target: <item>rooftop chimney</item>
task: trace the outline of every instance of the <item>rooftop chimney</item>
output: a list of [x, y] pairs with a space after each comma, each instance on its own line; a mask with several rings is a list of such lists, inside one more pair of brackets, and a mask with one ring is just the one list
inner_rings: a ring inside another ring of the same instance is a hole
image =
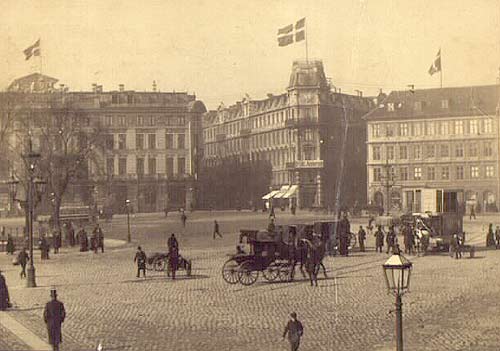
[[124, 84], [119, 84], [119, 91], [122, 92], [124, 91]]
[[97, 85], [98, 84], [94, 83], [92, 85], [92, 91], [95, 93], [97, 89]]
[[153, 92], [156, 92], [157, 90], [157, 85], [155, 80], [153, 80], [153, 82], [152, 86]]
[[103, 89], [103, 86], [101, 85], [97, 85], [96, 88], [96, 92], [98, 93], [102, 93]]

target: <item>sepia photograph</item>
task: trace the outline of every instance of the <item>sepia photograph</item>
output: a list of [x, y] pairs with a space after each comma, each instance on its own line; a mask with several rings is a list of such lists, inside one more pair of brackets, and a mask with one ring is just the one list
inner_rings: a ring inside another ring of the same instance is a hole
[[499, 351], [500, 347], [500, 4], [499, 0], [143, 0], [0, 0], [0, 351]]

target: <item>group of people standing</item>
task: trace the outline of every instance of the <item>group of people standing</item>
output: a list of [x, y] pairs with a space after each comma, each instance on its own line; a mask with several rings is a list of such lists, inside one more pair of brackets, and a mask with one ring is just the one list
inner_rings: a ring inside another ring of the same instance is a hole
[[96, 224], [89, 239], [87, 232], [84, 226], [81, 226], [76, 236], [78, 242], [80, 247], [80, 252], [84, 252], [89, 251], [89, 243], [90, 245], [90, 250], [95, 252], [93, 253], [98, 253], [98, 249], [101, 249], [101, 252], [104, 253], [104, 235], [102, 230], [98, 224]]

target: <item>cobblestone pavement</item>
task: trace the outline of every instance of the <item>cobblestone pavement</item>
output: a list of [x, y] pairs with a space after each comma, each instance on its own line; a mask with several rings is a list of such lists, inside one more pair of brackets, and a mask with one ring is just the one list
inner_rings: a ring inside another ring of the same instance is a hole
[[[287, 350], [289, 345], [280, 338], [289, 312], [296, 311], [306, 328], [301, 350], [394, 350], [394, 333], [393, 298], [386, 293], [381, 266], [388, 256], [373, 252], [373, 238], [368, 241], [369, 252], [363, 253], [354, 252], [350, 257], [327, 258], [328, 279], [321, 279], [319, 288], [313, 288], [298, 274], [300, 280], [292, 283], [267, 283], [261, 276], [254, 286], [229, 285], [221, 278], [221, 268], [229, 253], [233, 253], [236, 240], [236, 228], [262, 226], [266, 219], [243, 216], [233, 221], [230, 216], [220, 221], [224, 239], [213, 241], [211, 237], [212, 218], [191, 222], [183, 233], [177, 227], [176, 218], [167, 220], [145, 220], [139, 225], [136, 218], [134, 238], [146, 247], [146, 252], [163, 251], [159, 246], [171, 230], [179, 233], [182, 255], [193, 260], [193, 276], [187, 279], [181, 270], [177, 281], [167, 280], [162, 273], [152, 273], [145, 279], [136, 279], [132, 260], [135, 247], [127, 246], [112, 249], [103, 254], [81, 253], [65, 249], [49, 261], [36, 261], [38, 288], [26, 289], [18, 276], [18, 268], [8, 264], [8, 257], [0, 254], [0, 266], [5, 270], [15, 308], [10, 314], [40, 337], [46, 339], [46, 331], [42, 321], [43, 306], [49, 298], [49, 288], [55, 284], [69, 316], [63, 326], [64, 340], [62, 350], [94, 349], [100, 341], [108, 350]], [[410, 258], [414, 263], [411, 292], [404, 297], [405, 350], [497, 350], [500, 343], [499, 297], [500, 251], [478, 251], [476, 259], [453, 260], [446, 254]], [[483, 243], [482, 229], [488, 219], [466, 224], [471, 242]], [[120, 237], [124, 223], [117, 222], [109, 236]], [[9, 346], [16, 350], [11, 336], [7, 335]]]

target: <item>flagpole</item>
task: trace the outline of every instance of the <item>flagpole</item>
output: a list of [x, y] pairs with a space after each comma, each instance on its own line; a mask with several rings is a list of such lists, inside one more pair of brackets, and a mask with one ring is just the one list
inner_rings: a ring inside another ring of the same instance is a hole
[[442, 78], [443, 65], [442, 62], [442, 53], [441, 48], [439, 49], [440, 55], [440, 88], [442, 89], [443, 86], [442, 81], [443, 81]]
[[305, 33], [305, 42], [306, 58], [306, 63], [308, 63], [308, 33], [307, 22], [307, 18], [305, 21], [305, 29], [304, 27]]

